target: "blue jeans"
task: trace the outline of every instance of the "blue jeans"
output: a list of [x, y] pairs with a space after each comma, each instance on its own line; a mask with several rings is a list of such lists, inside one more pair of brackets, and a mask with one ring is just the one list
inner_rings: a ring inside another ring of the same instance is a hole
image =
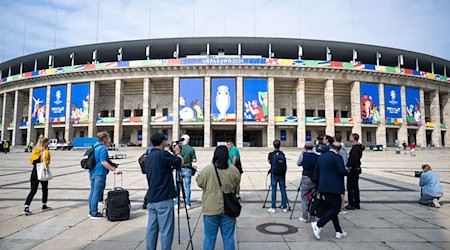
[[203, 217], [204, 229], [204, 233], [203, 250], [214, 250], [218, 231], [220, 227], [222, 237], [223, 245], [223, 249], [230, 250], [235, 250], [234, 232], [235, 232], [236, 219], [228, 216], [222, 213], [222, 214], [211, 216], [204, 215]]
[[89, 206], [89, 211], [91, 215], [95, 215], [98, 211], [98, 203], [103, 192], [103, 190], [105, 186], [106, 179], [106, 175], [102, 175], [90, 174], [90, 183]]
[[[186, 198], [186, 205], [187, 205], [191, 206], [191, 184], [192, 170], [187, 168], [182, 168], [181, 171], [181, 177], [183, 180], [185, 190]], [[180, 199], [182, 198], [182, 194], [180, 189], [179, 195], [180, 193]], [[177, 198], [176, 204], [179, 204], [179, 200]], [[182, 187], [177, 187], [180, 188]]]
[[146, 249], [155, 250], [157, 245], [158, 239], [158, 233], [160, 234], [161, 246], [162, 250], [169, 250], [172, 248], [172, 244], [174, 235], [174, 210], [173, 203], [172, 199], [154, 203], [148, 203], [148, 221], [146, 233]]
[[307, 197], [306, 196], [311, 190], [311, 189], [315, 188], [316, 185], [312, 182], [310, 178], [306, 176], [302, 176], [302, 179], [300, 185], [301, 196], [302, 214], [303, 219], [308, 220], [310, 220], [311, 219], [308, 210], [309, 201]]
[[285, 176], [276, 176], [272, 174], [271, 176], [271, 180], [272, 198], [272, 208], [276, 208], [277, 183], [279, 183], [282, 199], [282, 209], [287, 208], [287, 198], [285, 180]]
[[421, 196], [418, 202], [419, 204], [424, 205], [431, 206], [433, 203], [433, 199], [435, 198], [440, 199], [440, 197], [435, 197], [425, 194], [421, 194]]

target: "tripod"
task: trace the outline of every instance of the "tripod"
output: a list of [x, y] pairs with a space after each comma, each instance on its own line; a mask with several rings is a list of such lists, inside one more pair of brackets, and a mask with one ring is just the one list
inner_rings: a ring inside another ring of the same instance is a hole
[[293, 207], [293, 208], [291, 212], [290, 218], [291, 220], [295, 209], [296, 202], [297, 202], [300, 191], [300, 187], [299, 185], [297, 192]]
[[[268, 186], [268, 188], [265, 200], [262, 208], [266, 208], [266, 204], [268, 199], [269, 194], [271, 190], [271, 184], [267, 185], [267, 176], [271, 175], [269, 171], [266, 177], [266, 186]], [[288, 197], [286, 197], [288, 208], [289, 211], [291, 211], [291, 209]], [[282, 205], [280, 205], [279, 208], [282, 208]]]
[[181, 170], [177, 169], [176, 172], [177, 195], [177, 201], [178, 205], [177, 212], [178, 220], [177, 218], [178, 226], [178, 243], [181, 244], [180, 227], [180, 190], [183, 198], [186, 216], [189, 234], [189, 239], [190, 237], [189, 243], [191, 247], [192, 250], [193, 250], [192, 233], [191, 234], [190, 222], [190, 218], [188, 212], [186, 201], [186, 196], [183, 178], [182, 178], [181, 174]]

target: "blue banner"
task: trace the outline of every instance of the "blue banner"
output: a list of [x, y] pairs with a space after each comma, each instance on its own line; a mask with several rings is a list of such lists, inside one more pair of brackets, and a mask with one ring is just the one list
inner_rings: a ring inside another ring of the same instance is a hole
[[386, 119], [401, 119], [402, 117], [401, 96], [401, 89], [399, 86], [395, 86], [385, 85], [384, 87], [385, 101]]
[[46, 93], [47, 89], [48, 88], [44, 87], [43, 88], [39, 88], [33, 89], [33, 96], [32, 117], [32, 122], [35, 124], [45, 124], [46, 118]]
[[180, 80], [179, 113], [180, 117], [180, 121], [187, 122], [204, 122], [203, 109], [203, 97], [204, 93], [203, 88], [203, 78], [185, 78]]
[[245, 78], [244, 81], [244, 121], [267, 121], [268, 115], [268, 94], [267, 79]]
[[379, 88], [378, 84], [374, 84], [360, 83], [361, 106], [361, 118], [363, 123], [379, 123], [381, 118], [380, 119], [379, 106]]
[[72, 123], [77, 124], [87, 124], [89, 120], [89, 101], [90, 83], [84, 83], [80, 84], [72, 84], [72, 93], [71, 106], [70, 110], [71, 118]]
[[236, 121], [236, 109], [235, 105], [236, 101], [236, 78], [213, 78], [211, 82], [212, 82], [211, 91], [212, 96], [211, 103], [211, 121]]
[[420, 125], [422, 121], [421, 117], [420, 94], [420, 89], [414, 88], [406, 88], [406, 93], [407, 123], [409, 125], [416, 125], [416, 126]]
[[52, 86], [51, 88], [50, 109], [50, 122], [56, 124], [65, 123], [65, 118], [66, 110], [65, 106], [66, 106], [67, 89], [66, 85], [61, 85], [63, 86]]

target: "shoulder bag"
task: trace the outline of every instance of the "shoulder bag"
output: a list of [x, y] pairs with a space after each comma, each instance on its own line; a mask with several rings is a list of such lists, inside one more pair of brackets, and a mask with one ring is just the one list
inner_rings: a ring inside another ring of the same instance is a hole
[[219, 175], [216, 166], [213, 166], [215, 170], [218, 180], [221, 191], [223, 195], [224, 203], [224, 214], [230, 217], [234, 218], [239, 217], [242, 207], [234, 192], [229, 193], [225, 193], [223, 192], [221, 183]]
[[48, 181], [52, 179], [53, 178], [52, 174], [50, 170], [50, 166], [47, 166], [45, 163], [45, 159], [44, 159], [46, 150], [45, 152], [44, 150], [40, 158], [40, 162], [36, 164], [37, 176], [39, 181]]

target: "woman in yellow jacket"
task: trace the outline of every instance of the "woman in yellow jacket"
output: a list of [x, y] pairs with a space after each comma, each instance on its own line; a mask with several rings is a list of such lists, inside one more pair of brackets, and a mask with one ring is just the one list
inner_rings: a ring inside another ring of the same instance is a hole
[[44, 161], [47, 166], [50, 165], [50, 154], [48, 149], [48, 145], [49, 139], [44, 137], [40, 138], [30, 157], [30, 162], [33, 167], [31, 177], [30, 176], [31, 188], [30, 193], [29, 193], [25, 203], [25, 208], [22, 214], [28, 215], [32, 214], [29, 207], [38, 189], [39, 183], [41, 183], [43, 195], [42, 196], [42, 204], [43, 202], [42, 209], [44, 211], [52, 209], [46, 205], [48, 197], [48, 181], [39, 181], [37, 175], [37, 164]]

